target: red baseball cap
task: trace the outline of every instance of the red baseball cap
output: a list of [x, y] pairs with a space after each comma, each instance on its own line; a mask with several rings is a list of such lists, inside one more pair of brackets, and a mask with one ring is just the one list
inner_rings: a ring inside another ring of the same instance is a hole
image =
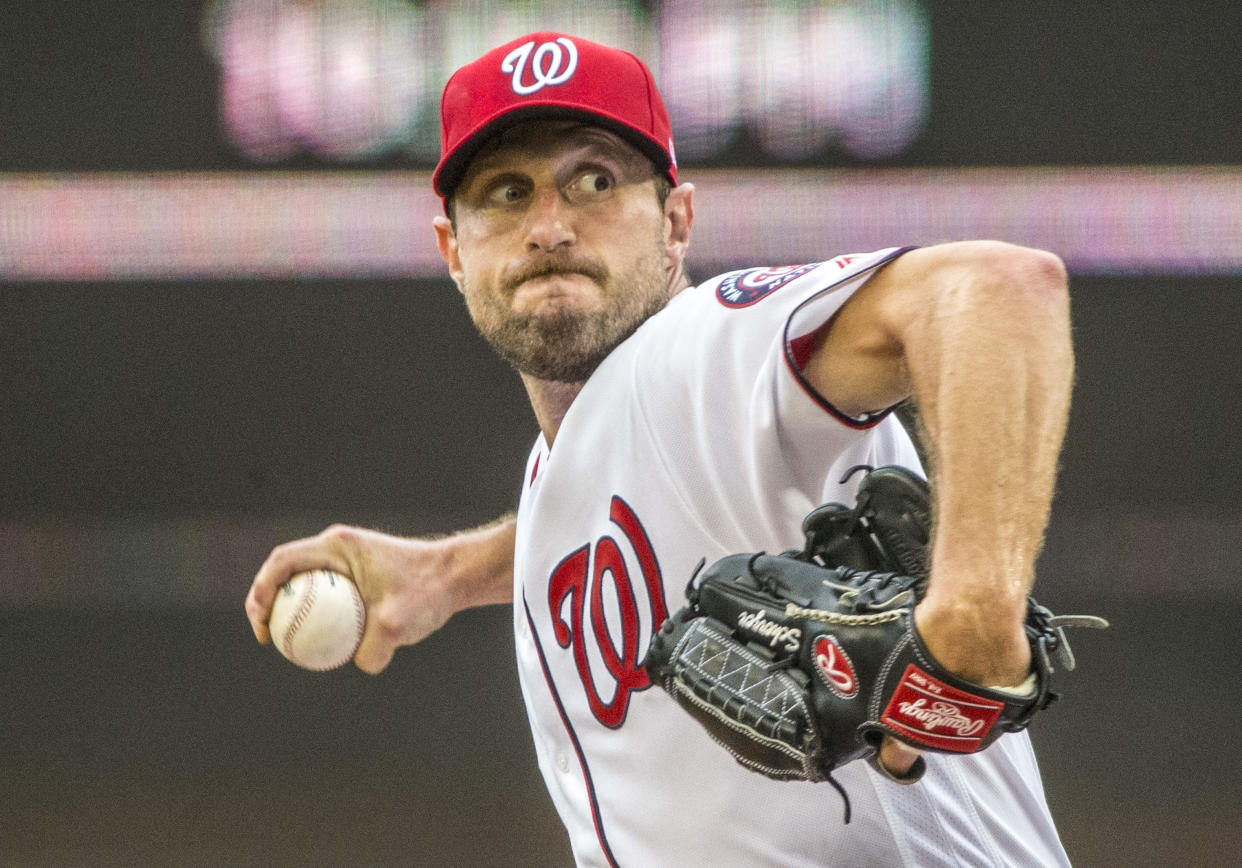
[[523, 36], [497, 48], [457, 70], [445, 85], [441, 103], [442, 153], [432, 179], [435, 192], [447, 200], [461, 180], [470, 161], [491, 135], [530, 118], [580, 118], [618, 134], [643, 152], [675, 186], [676, 168], [670, 120], [650, 70], [630, 52], [554, 32], [540, 32]]

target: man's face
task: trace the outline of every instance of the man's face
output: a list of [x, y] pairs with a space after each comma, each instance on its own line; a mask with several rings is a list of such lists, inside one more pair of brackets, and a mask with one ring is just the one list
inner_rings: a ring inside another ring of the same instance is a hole
[[603, 359], [644, 321], [667, 303], [669, 292], [668, 224], [656, 194], [652, 163], [622, 139], [599, 128], [574, 123], [545, 121], [525, 123], [503, 134], [474, 160], [454, 196], [456, 232], [438, 223], [441, 247], [478, 329], [500, 355], [520, 371], [541, 379], [562, 382], [584, 382]]

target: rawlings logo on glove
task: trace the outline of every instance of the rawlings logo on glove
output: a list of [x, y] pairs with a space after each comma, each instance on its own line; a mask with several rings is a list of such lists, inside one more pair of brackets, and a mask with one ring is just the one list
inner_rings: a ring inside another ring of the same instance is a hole
[[[885, 734], [924, 750], [967, 753], [984, 749], [1004, 733], [1021, 730], [1057, 697], [1050, 689], [1054, 655], [1065, 670], [1075, 665], [1063, 632], [1065, 626], [1105, 627], [1107, 622], [1090, 616], [1056, 616], [1029, 598], [1025, 630], [1032, 649], [1033, 676], [1025, 693], [990, 689], [964, 680], [943, 668], [924, 647], [912, 614], [926, 587], [931, 502], [926, 482], [903, 468], [885, 466], [865, 474], [854, 508], [832, 503], [811, 512], [804, 521], [805, 549], [773, 556], [762, 553], [731, 555], [696, 573], [687, 591], [688, 605], [668, 619], [654, 637], [643, 665], [653, 681], [667, 691], [744, 766], [773, 778], [831, 782], [845, 796], [831, 771], [863, 757], [891, 778], [875, 758]], [[917, 781], [926, 767], [921, 757], [901, 783]]]
[[822, 636], [815, 641], [815, 663], [818, 671], [823, 677], [827, 686], [843, 699], [851, 699], [856, 695], [858, 687], [857, 678], [845, 652], [833, 636]]
[[1004, 708], [1004, 703], [990, 701], [979, 695], [958, 690], [932, 677], [911, 664], [907, 668], [880, 720], [898, 732], [904, 732], [908, 740], [919, 745], [954, 752], [971, 752], [980, 749], [983, 737], [990, 732]]

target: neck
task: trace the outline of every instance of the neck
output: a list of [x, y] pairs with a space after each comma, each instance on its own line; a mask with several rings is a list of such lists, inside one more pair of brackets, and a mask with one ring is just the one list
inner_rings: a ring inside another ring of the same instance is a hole
[[[552, 446], [564, 417], [585, 383], [567, 383], [540, 379], [524, 373], [520, 375], [528, 394], [529, 400], [548, 447]], [[669, 276], [668, 293], [669, 299], [692, 285], [683, 267], [679, 267]]]
[[527, 391], [529, 400], [547, 444], [551, 447], [561, 424], [573, 401], [584, 386], [584, 383], [566, 383], [544, 380], [522, 373], [521, 377]]

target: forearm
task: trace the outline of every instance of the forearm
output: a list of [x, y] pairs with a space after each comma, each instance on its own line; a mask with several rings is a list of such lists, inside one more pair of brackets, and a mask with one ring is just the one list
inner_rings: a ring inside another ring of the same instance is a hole
[[922, 313], [910, 321], [903, 338], [906, 362], [927, 438], [934, 486], [935, 529], [931, 553], [931, 580], [920, 619], [941, 662], [965, 676], [986, 683], [1009, 683], [1024, 672], [1026, 647], [1020, 629], [1052, 498], [1058, 458], [1067, 420], [1073, 367], [1066, 279], [1058, 260], [1044, 253], [1010, 250], [973, 268], [950, 269]]
[[441, 546], [448, 593], [452, 599], [455, 611], [491, 604], [511, 603], [513, 599], [513, 565], [516, 519], [513, 514], [508, 514], [488, 524], [437, 540], [433, 544]]

